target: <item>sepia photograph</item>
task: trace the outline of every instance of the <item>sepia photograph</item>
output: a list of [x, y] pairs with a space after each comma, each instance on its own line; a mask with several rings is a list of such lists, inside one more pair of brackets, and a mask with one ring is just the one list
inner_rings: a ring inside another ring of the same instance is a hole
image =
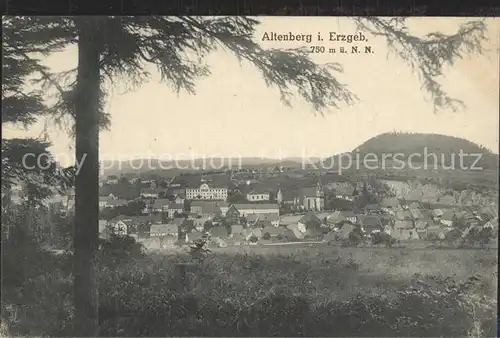
[[500, 66], [500, 18], [446, 17], [127, 16], [3, 16], [2, 21], [2, 218], [1, 337], [203, 337], [497, 337]]

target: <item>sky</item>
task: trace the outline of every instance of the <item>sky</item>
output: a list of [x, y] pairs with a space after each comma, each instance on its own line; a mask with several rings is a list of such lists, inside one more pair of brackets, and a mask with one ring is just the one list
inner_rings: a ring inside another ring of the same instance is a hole
[[[196, 95], [176, 94], [168, 86], [157, 81], [159, 77], [152, 67], [153, 80], [134, 91], [124, 93], [118, 78], [105, 108], [111, 114], [112, 122], [110, 131], [100, 132], [100, 155], [104, 159], [157, 158], [167, 154], [173, 158], [212, 157], [321, 157], [351, 150], [370, 138], [384, 132], [403, 131], [441, 134], [462, 137], [482, 145], [498, 153], [500, 18], [486, 19], [488, 26], [487, 52], [457, 61], [440, 80], [448, 94], [464, 101], [466, 107], [457, 112], [442, 110], [435, 113], [426, 93], [422, 92], [420, 80], [401, 59], [388, 54], [387, 44], [383, 37], [375, 37], [363, 31], [368, 40], [357, 44], [363, 49], [365, 45], [371, 46], [374, 53], [348, 54], [311, 54], [312, 59], [318, 63], [339, 62], [345, 69], [337, 78], [359, 97], [360, 101], [350, 106], [341, 104], [339, 109], [330, 108], [322, 116], [315, 113], [312, 107], [298, 99], [294, 99], [292, 108], [281, 103], [277, 89], [267, 87], [260, 72], [250, 64], [240, 63], [230, 52], [218, 51], [208, 56], [206, 61], [211, 67], [212, 75], [197, 82]], [[307, 46], [325, 46], [327, 52], [330, 47], [351, 46], [344, 42], [327, 42], [329, 31], [344, 34], [356, 33], [356, 28], [351, 18], [319, 17], [264, 17], [257, 29], [255, 39], [259, 42], [265, 32], [313, 34], [313, 39], [320, 31], [325, 40], [321, 42], [260, 41], [263, 48], [293, 48]], [[422, 18], [410, 18], [409, 27], [411, 33], [424, 34], [433, 32], [454, 33], [467, 18]], [[50, 149], [63, 164], [72, 164], [74, 142], [64, 131], [51, 124], [48, 130], [53, 145]], [[71, 47], [64, 51], [50, 56], [44, 62], [55, 70], [67, 70], [75, 67], [77, 63], [76, 48]], [[43, 120], [26, 130], [13, 126], [3, 127], [4, 137], [39, 136], [45, 124]]]

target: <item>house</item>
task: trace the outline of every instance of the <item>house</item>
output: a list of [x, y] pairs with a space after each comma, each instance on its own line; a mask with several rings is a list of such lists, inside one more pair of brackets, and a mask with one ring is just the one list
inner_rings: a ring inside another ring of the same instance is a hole
[[234, 207], [239, 211], [241, 216], [243, 216], [247, 217], [248, 215], [255, 214], [278, 214], [279, 216], [279, 208], [278, 204], [233, 204]]
[[110, 185], [113, 184], [118, 184], [119, 180], [118, 176], [116, 175], [108, 175], [106, 182], [106, 183]]
[[394, 231], [402, 229], [413, 229], [414, 227], [413, 222], [410, 220], [396, 220], [393, 226]]
[[121, 199], [112, 199], [107, 202], [107, 207], [112, 208], [120, 207], [125, 206], [129, 203], [125, 200]]
[[153, 199], [157, 199], [159, 196], [160, 192], [158, 189], [154, 188], [146, 188], [141, 190], [140, 194], [142, 198]]
[[204, 226], [206, 222], [211, 220], [211, 218], [207, 216], [203, 216], [205, 217], [197, 218], [192, 218], [193, 224], [196, 231], [202, 231], [204, 230]]
[[281, 227], [268, 226], [262, 230], [262, 238], [265, 239], [274, 239], [279, 236], [284, 234], [285, 232], [285, 228]]
[[498, 215], [498, 208], [495, 206], [491, 205], [489, 206], [485, 206], [480, 208], [477, 212], [478, 214], [483, 215], [488, 219], [495, 217]]
[[129, 203], [125, 200], [119, 199], [116, 199], [108, 201], [108, 208], [114, 208], [123, 207], [127, 205]]
[[331, 212], [316, 212], [315, 214], [317, 218], [318, 218], [325, 224], [327, 217], [331, 215]]
[[322, 221], [318, 218], [317, 218], [315, 214], [311, 212], [307, 212], [298, 222], [297, 225], [299, 230], [304, 233], [309, 229], [314, 228], [320, 228], [322, 224]]
[[341, 222], [340, 218], [341, 216], [341, 211], [338, 210], [327, 216], [327, 223], [330, 227], [334, 227]]
[[186, 234], [186, 240], [184, 240], [188, 243], [192, 243], [203, 240], [204, 239], [207, 237], [205, 233], [203, 232], [192, 232]]
[[169, 236], [174, 237], [176, 241], [177, 241], [179, 234], [179, 229], [178, 225], [174, 224], [152, 224], [150, 230], [150, 237], [164, 237]]
[[[225, 215], [227, 221], [232, 224], [239, 224], [240, 222], [241, 216], [239, 210], [233, 205], [231, 205], [227, 211]], [[247, 221], [248, 223], [248, 218]]]
[[254, 227], [256, 224], [259, 218], [259, 215], [257, 214], [251, 214], [245, 217], [246, 221], [246, 225], [249, 227]]
[[421, 208], [420, 203], [419, 203], [415, 201], [414, 200], [413, 202], [407, 201], [411, 203], [408, 204], [408, 209], [419, 209]]
[[390, 224], [385, 224], [387, 225], [383, 225], [383, 232], [389, 235], [391, 235], [393, 231], [393, 226]]
[[404, 220], [397, 220], [394, 225], [393, 227], [393, 231], [391, 235], [392, 237], [397, 239], [400, 240], [411, 240], [418, 239], [420, 238], [417, 231], [414, 227], [412, 221]]
[[366, 213], [371, 214], [378, 214], [382, 212], [382, 209], [380, 205], [378, 204], [369, 204], [371, 205], [367, 205], [365, 208]]
[[411, 220], [412, 218], [411, 212], [407, 209], [404, 210], [396, 211], [395, 216], [396, 220], [402, 221], [407, 220]]
[[323, 241], [325, 242], [329, 242], [336, 241], [338, 238], [338, 229], [334, 229], [324, 235], [323, 237]]
[[117, 235], [125, 235], [137, 232], [139, 225], [146, 225], [150, 224], [151, 220], [148, 216], [129, 216], [121, 215], [114, 218], [107, 223], [111, 232]]
[[323, 240], [324, 234], [324, 233], [321, 229], [317, 228], [308, 228], [304, 234], [303, 233], [303, 237], [304, 239], [313, 240]]
[[460, 214], [460, 212], [455, 214], [458, 219], [463, 219], [464, 222], [469, 226], [474, 226], [472, 227], [478, 226], [480, 222], [480, 218], [476, 216], [471, 213], [462, 212]]
[[446, 233], [451, 229], [442, 225], [431, 225], [433, 226], [429, 226], [426, 230], [425, 237], [424, 236], [423, 238], [421, 234], [421, 238], [427, 239], [436, 238], [436, 237], [442, 240], [445, 239]]
[[295, 238], [299, 239], [303, 239], [305, 231], [301, 231], [301, 229], [304, 229], [302, 226], [300, 230], [298, 224], [289, 224], [291, 225], [287, 225], [286, 228], [294, 233]]
[[344, 199], [349, 201], [353, 201], [355, 196], [356, 190], [354, 187], [349, 184], [350, 185], [337, 185], [334, 189], [334, 194], [337, 199]]
[[[304, 215], [283, 215], [285, 216], [281, 216], [280, 219], [279, 224], [283, 226], [294, 225], [296, 225], [298, 222], [303, 216]], [[247, 219], [248, 221], [248, 216]]]
[[360, 215], [358, 221], [361, 226], [361, 229], [365, 232], [369, 234], [376, 232], [380, 232], [383, 231], [383, 227], [380, 218], [376, 216], [368, 215]]
[[173, 201], [173, 202], [177, 204], [183, 204], [185, 203], [185, 199], [184, 195], [179, 194], [178, 193]]
[[167, 208], [167, 212], [169, 217], [175, 217], [176, 214], [182, 214], [184, 211], [184, 205], [182, 204], [170, 203]]
[[498, 229], [498, 218], [496, 217], [485, 222], [483, 225], [484, 228]]
[[161, 248], [172, 247], [178, 242], [178, 237], [177, 237], [174, 235], [166, 235], [168, 236], [158, 237], [153, 237], [153, 239], [159, 239], [160, 243]]
[[476, 218], [480, 221], [486, 222], [492, 219], [493, 217], [488, 214], [484, 213], [476, 212], [475, 214]]
[[295, 232], [289, 229], [285, 229], [282, 235], [283, 238], [287, 241], [295, 241], [301, 238], [297, 237], [297, 236]]
[[[280, 218], [278, 214], [274, 214], [268, 213], [270, 214], [264, 214], [250, 215], [247, 217], [254, 218], [251, 216], [257, 216], [257, 219], [253, 222], [253, 226], [260, 227], [264, 227], [270, 225], [277, 227], [280, 225]], [[247, 225], [248, 223], [248, 218], [247, 220]]]
[[[148, 215], [147, 218], [150, 224], [161, 224], [165, 223], [166, 218], [164, 215], [160, 214], [150, 214], [152, 215]], [[143, 218], [145, 221], [146, 219], [146, 217]], [[142, 215], [141, 217], [142, 218]]]
[[175, 187], [172, 185], [170, 186], [174, 188], [170, 188], [169, 190], [171, 195], [174, 196], [181, 195], [182, 197], [182, 198], [186, 199], [185, 193], [185, 189], [179, 187]]
[[161, 199], [156, 199], [149, 209], [153, 212], [164, 212], [162, 211], [168, 212], [168, 207], [170, 203], [171, 203], [169, 199], [163, 198]]
[[456, 201], [454, 197], [450, 195], [447, 195], [440, 197], [438, 201], [440, 204], [449, 205], [455, 205], [456, 203]]
[[423, 215], [419, 209], [415, 208], [414, 208], [410, 206], [409, 211], [411, 215], [412, 218], [416, 220], [424, 218], [423, 217]]
[[186, 188], [186, 198], [189, 200], [219, 200], [224, 201], [227, 199], [228, 191], [227, 187], [209, 186], [207, 182], [203, 182], [199, 187], [193, 188]]
[[428, 223], [430, 222], [423, 220], [417, 220], [415, 223], [415, 227], [417, 230], [418, 231], [423, 231], [427, 229], [431, 224]]
[[347, 240], [352, 231], [356, 229], [357, 227], [357, 225], [349, 223], [344, 223], [341, 228], [337, 231], [337, 235], [336, 235], [339, 240]]
[[155, 219], [149, 216], [129, 216], [121, 215], [114, 218], [109, 222], [112, 228], [122, 227], [121, 228], [127, 227], [127, 235], [138, 235], [141, 237], [149, 237], [149, 228], [152, 223]]
[[433, 218], [440, 218], [444, 213], [442, 209], [433, 209], [432, 212]]
[[229, 235], [228, 232], [227, 228], [224, 226], [217, 226], [210, 229], [209, 232], [211, 239], [218, 239], [216, 238], [223, 239], [227, 239]]
[[192, 219], [180, 218], [175, 218], [168, 224], [174, 224], [178, 226], [180, 231], [182, 230], [184, 232], [190, 232], [194, 230], [195, 230], [195, 228], [194, 223]]
[[226, 202], [222, 201], [218, 201], [217, 203], [217, 207], [219, 208], [222, 215], [225, 216], [229, 208], [229, 204]]
[[424, 210], [420, 210], [421, 218], [418, 220], [422, 220], [429, 223], [429, 225], [433, 224], [434, 222], [434, 217], [432, 211], [433, 210], [429, 210], [423, 209]]
[[355, 213], [351, 211], [340, 211], [338, 210], [331, 214], [331, 215], [327, 216], [327, 224], [331, 227], [344, 222], [349, 222], [353, 223], [357, 222], [357, 217]]
[[121, 183], [110, 185], [106, 185], [99, 189], [100, 196], [104, 196], [112, 194], [114, 196], [118, 199], [123, 199], [128, 201], [136, 199], [140, 197], [141, 188], [137, 185], [133, 185], [128, 183], [123, 183], [119, 182]]
[[246, 199], [250, 202], [265, 201], [269, 201], [270, 199], [270, 193], [268, 192], [254, 191], [252, 191], [248, 193], [247, 192]]
[[212, 238], [210, 242], [211, 244], [217, 246], [215, 247], [222, 248], [227, 247], [228, 243], [228, 238], [216, 237], [214, 238]]
[[128, 223], [127, 225], [124, 221], [120, 220], [121, 221], [114, 222], [110, 222], [108, 226], [109, 226], [109, 234], [113, 234], [117, 236], [126, 236], [128, 233]]
[[386, 212], [387, 213], [395, 214], [396, 210], [398, 210], [400, 207], [399, 200], [396, 198], [384, 198], [380, 203], [382, 211]]
[[99, 196], [99, 207], [101, 210], [108, 207], [108, 203], [111, 201], [116, 199], [116, 197], [112, 194], [107, 195], [109, 196]]
[[401, 229], [397, 230], [394, 230], [390, 236], [398, 240], [404, 240], [402, 241], [411, 240], [416, 240], [420, 239], [420, 236], [416, 229]]
[[262, 229], [256, 228], [249, 228], [244, 230], [242, 234], [243, 237], [246, 241], [250, 240], [251, 237], [255, 237], [259, 239], [262, 237]]
[[357, 222], [357, 218], [358, 219], [356, 215], [353, 211], [340, 211], [338, 219], [341, 222], [345, 222], [345, 221], [353, 223]]
[[455, 214], [453, 210], [449, 209], [447, 210], [446, 210], [440, 218], [440, 223], [449, 227], [451, 227], [455, 218]]
[[242, 225], [236, 224], [235, 225], [231, 225], [231, 232], [230, 237], [239, 236], [243, 234], [244, 229]]
[[237, 234], [233, 235], [230, 235], [228, 240], [225, 242], [229, 245], [235, 246], [239, 246], [243, 244], [246, 240], [243, 234]]
[[212, 218], [218, 216], [222, 215], [222, 212], [219, 206], [219, 202], [215, 201], [200, 201], [196, 200], [198, 201], [193, 201], [192, 200], [190, 209], [191, 213], [199, 215], [207, 216]]

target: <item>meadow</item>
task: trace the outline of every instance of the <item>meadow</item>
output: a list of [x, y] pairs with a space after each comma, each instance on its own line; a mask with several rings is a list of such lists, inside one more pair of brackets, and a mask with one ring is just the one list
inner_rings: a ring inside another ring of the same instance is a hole
[[[493, 250], [431, 250], [368, 248], [342, 248], [320, 244], [312, 246], [263, 246], [213, 249], [207, 256], [196, 260], [186, 252], [161, 252], [142, 254], [137, 243], [113, 243], [101, 250], [99, 260], [100, 324], [102, 336], [345, 336], [496, 337], [497, 252]], [[16, 292], [7, 289], [9, 302], [25, 305], [9, 328], [10, 334], [67, 336], [71, 329], [72, 308], [71, 299], [71, 277], [67, 263], [68, 255], [37, 260], [38, 271], [34, 265]], [[186, 279], [179, 279], [178, 263], [191, 263]]]

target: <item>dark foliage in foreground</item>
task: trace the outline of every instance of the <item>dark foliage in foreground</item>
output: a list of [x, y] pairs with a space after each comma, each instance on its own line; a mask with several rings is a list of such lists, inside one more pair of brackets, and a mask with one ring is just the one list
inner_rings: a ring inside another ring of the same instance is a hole
[[[477, 292], [476, 287], [485, 284], [477, 275], [462, 283], [450, 278], [415, 275], [410, 284], [394, 286], [374, 294], [356, 293], [346, 299], [322, 299], [314, 294], [316, 286], [311, 286], [306, 279], [315, 277], [307, 264], [292, 257], [277, 256], [269, 257], [239, 254], [235, 256], [211, 254], [204, 260], [199, 262], [188, 291], [176, 291], [175, 264], [190, 258], [183, 255], [178, 256], [150, 257], [145, 256], [140, 245], [130, 238], [115, 238], [101, 244], [99, 259], [99, 314], [100, 334], [104, 336], [384, 336], [425, 336], [429, 337], [494, 336], [496, 328], [494, 315], [495, 300], [484, 292]], [[71, 333], [71, 320], [73, 313], [70, 289], [70, 254], [55, 256], [41, 250], [26, 234], [21, 240], [4, 242], [4, 272], [2, 279], [4, 304], [18, 304], [18, 321], [10, 324], [11, 334], [65, 336]], [[338, 276], [361, 278], [359, 274], [360, 264], [352, 259], [345, 263], [338, 259], [329, 262], [327, 278]], [[330, 283], [341, 283], [332, 279]]]

